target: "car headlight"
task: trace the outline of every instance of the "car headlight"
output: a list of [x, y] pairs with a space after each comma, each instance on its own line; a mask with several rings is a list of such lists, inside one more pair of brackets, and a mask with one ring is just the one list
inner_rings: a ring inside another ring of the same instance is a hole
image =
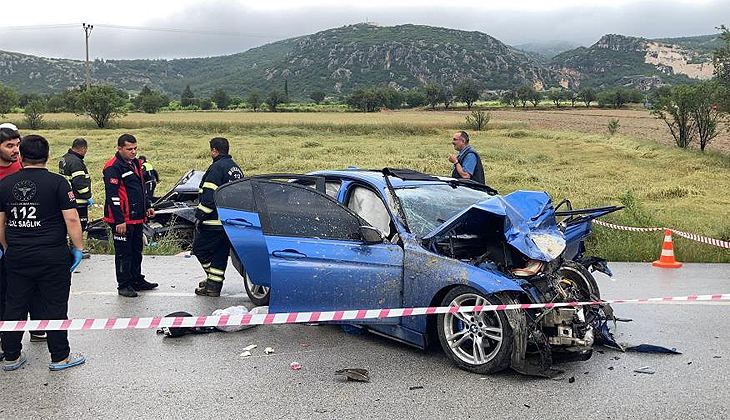
[[554, 259], [560, 256], [566, 247], [566, 243], [564, 238], [558, 235], [544, 234], [531, 234], [530, 238], [538, 248], [540, 251]]

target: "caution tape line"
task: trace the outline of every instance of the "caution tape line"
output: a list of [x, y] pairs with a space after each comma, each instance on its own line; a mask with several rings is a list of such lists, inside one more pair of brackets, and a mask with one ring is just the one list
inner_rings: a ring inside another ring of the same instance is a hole
[[609, 304], [666, 302], [673, 301], [705, 301], [730, 300], [730, 293], [726, 294], [694, 295], [675, 297], [665, 297], [641, 299], [623, 299], [600, 301], [548, 303], [488, 305], [438, 307], [399, 308], [391, 309], [346, 310], [315, 312], [301, 312], [266, 314], [231, 315], [215, 316], [181, 317], [119, 318], [45, 320], [0, 321], [0, 331], [28, 331], [77, 330], [110, 330], [155, 329], [163, 327], [191, 327], [264, 325], [349, 321], [453, 313], [470, 313], [475, 312], [590, 306]]
[[598, 220], [594, 220], [595, 224], [617, 230], [640, 232], [651, 232], [667, 230], [684, 238], [698, 242], [716, 246], [721, 248], [730, 249], [730, 242], [689, 233], [669, 228], [657, 227], [646, 228], [634, 227], [618, 225]]

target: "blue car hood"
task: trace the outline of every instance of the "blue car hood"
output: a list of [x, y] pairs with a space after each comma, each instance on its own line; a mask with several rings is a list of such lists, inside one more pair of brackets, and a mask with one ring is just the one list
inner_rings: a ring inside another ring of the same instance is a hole
[[[469, 234], [472, 227], [485, 220], [485, 214], [491, 214], [502, 218], [504, 234], [508, 243], [530, 258], [543, 261], [552, 261], [555, 257], [555, 250], [565, 246], [565, 242], [562, 232], [558, 229], [551, 197], [546, 192], [524, 191], [518, 190], [505, 196], [495, 196], [475, 204], [454, 216], [424, 237], [423, 240], [427, 247], [445, 237], [462, 234]], [[549, 245], [538, 246], [533, 238], [547, 237]]]

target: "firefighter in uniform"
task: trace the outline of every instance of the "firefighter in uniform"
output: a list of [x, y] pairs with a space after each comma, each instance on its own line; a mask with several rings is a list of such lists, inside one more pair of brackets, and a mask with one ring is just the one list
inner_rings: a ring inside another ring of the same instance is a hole
[[[0, 181], [0, 242], [3, 246], [8, 288], [5, 315], [6, 320], [26, 320], [31, 308], [35, 308], [35, 316], [41, 319], [56, 320], [66, 320], [72, 273], [82, 258], [82, 233], [74, 195], [68, 183], [63, 177], [49, 172], [46, 168], [49, 151], [48, 142], [42, 136], [30, 135], [23, 138], [20, 145], [20, 153], [24, 169]], [[66, 331], [47, 331], [47, 344], [51, 357], [50, 370], [61, 370], [84, 363], [85, 357], [79, 353], [71, 354]], [[5, 359], [2, 370], [9, 371], [18, 369], [28, 360], [22, 349], [23, 331], [3, 332], [2, 347]], [[67, 242], [67, 234], [71, 238], [74, 248], [70, 251]]]
[[151, 201], [154, 197], [154, 194], [156, 187], [160, 180], [159, 174], [150, 162], [148, 162], [146, 156], [142, 155], [139, 158], [139, 159], [143, 166], [144, 178], [146, 192]]
[[88, 144], [86, 140], [82, 138], [78, 138], [73, 141], [72, 146], [64, 156], [59, 160], [59, 173], [65, 177], [69, 182], [76, 197], [77, 209], [81, 223], [82, 231], [85, 231], [88, 223], [88, 207], [93, 205], [91, 186], [91, 179], [83, 159], [88, 149]]
[[115, 250], [115, 257], [116, 277], [118, 284], [118, 294], [127, 297], [138, 297], [137, 291], [155, 289], [159, 284], [147, 282], [141, 272], [143, 245], [143, 225], [147, 218], [155, 215], [145, 191], [142, 166], [136, 157], [137, 149], [137, 141], [135, 137], [129, 134], [124, 134], [118, 138], [117, 154], [106, 163], [103, 170], [106, 198], [104, 209], [104, 221], [110, 225], [112, 231]]
[[199, 188], [199, 203], [195, 213], [196, 219], [196, 235], [193, 247], [193, 253], [197, 258], [207, 275], [206, 280], [200, 283], [195, 290], [196, 295], [216, 297], [220, 296], [231, 245], [224, 231], [215, 206], [214, 195], [217, 188], [228, 182], [243, 178], [243, 172], [229, 154], [229, 142], [226, 138], [215, 137], [210, 142], [210, 152], [213, 162], [207, 170], [204, 175]]

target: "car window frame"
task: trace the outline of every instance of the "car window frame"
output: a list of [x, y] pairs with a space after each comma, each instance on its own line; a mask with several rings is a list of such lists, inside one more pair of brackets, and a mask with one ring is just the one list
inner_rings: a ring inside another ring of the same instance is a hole
[[363, 226], [372, 226], [351, 210], [346, 207], [336, 199], [318, 190], [306, 185], [289, 182], [284, 182], [273, 179], [252, 179], [253, 196], [264, 236], [290, 237], [323, 240], [352, 242], [361, 243], [365, 242], [359, 229], [358, 232], [359, 240], [336, 238], [322, 238], [311, 236], [272, 233], [271, 225], [271, 221], [266, 203], [266, 198], [259, 186], [260, 183], [278, 183], [289, 187], [301, 189], [308, 192], [313, 193], [333, 203], [358, 221], [358, 227]]

